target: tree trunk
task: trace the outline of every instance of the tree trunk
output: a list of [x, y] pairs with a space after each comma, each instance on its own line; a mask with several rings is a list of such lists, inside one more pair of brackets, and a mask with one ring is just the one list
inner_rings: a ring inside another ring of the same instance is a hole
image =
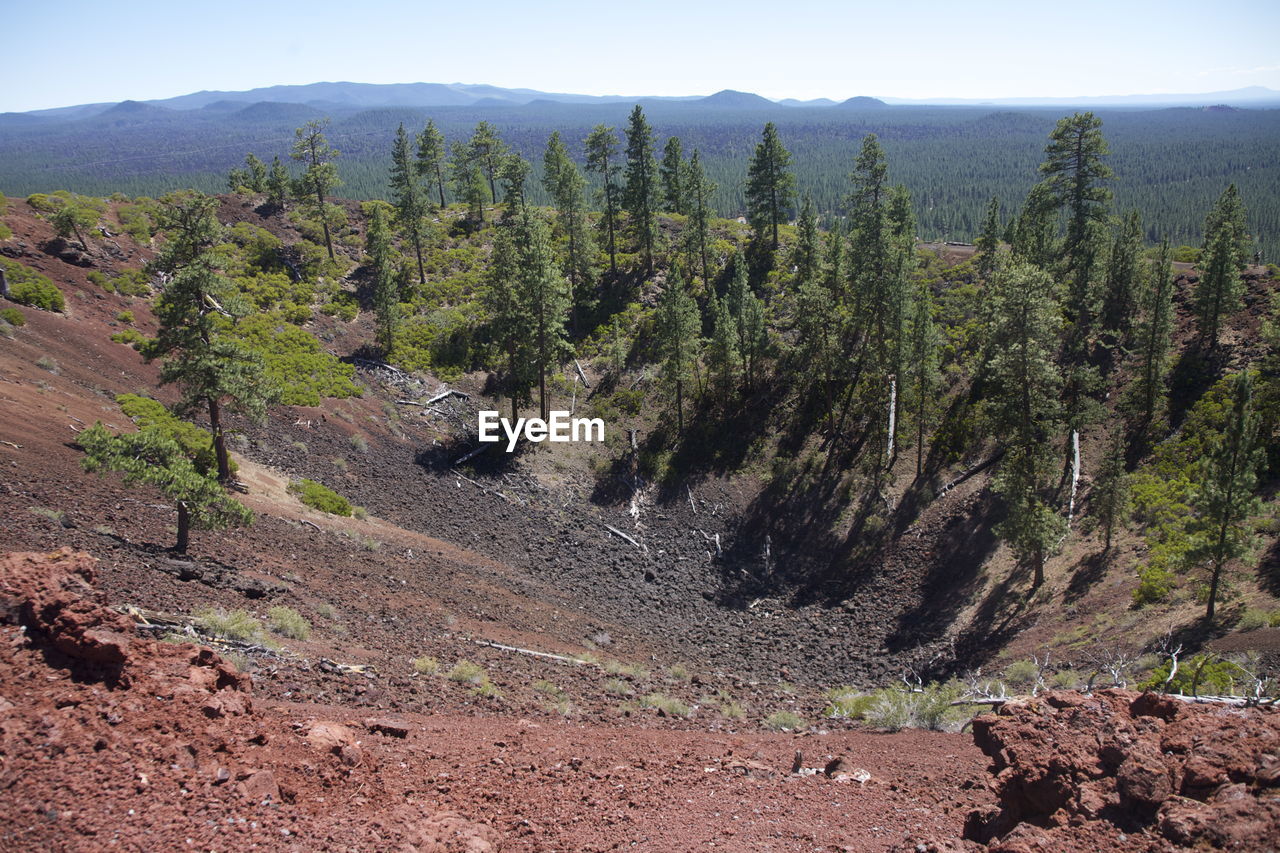
[[1044, 582], [1044, 566], [1046, 559], [1042, 549], [1036, 549], [1032, 557], [1033, 561], [1033, 575], [1032, 592], [1038, 590]]
[[607, 178], [607, 160], [605, 166], [606, 179], [604, 187], [606, 206], [606, 220], [608, 237], [611, 274], [616, 277], [617, 273], [616, 258], [615, 229], [615, 220], [611, 187]]
[[414, 245], [419, 275], [420, 285], [425, 285], [425, 273], [421, 243], [421, 235], [417, 229], [415, 229], [414, 236]]
[[436, 168], [436, 174], [439, 193], [440, 205], [442, 212], [446, 206], [444, 188], [444, 182], [442, 172], [438, 162]]
[[10, 289], [4, 266], [0, 266], [0, 297], [7, 300], [10, 299]]
[[217, 478], [220, 483], [225, 484], [229, 482], [231, 478], [230, 464], [221, 423], [220, 408], [216, 399], [209, 397], [208, 402], [211, 428], [218, 469], [218, 474]]
[[678, 435], [683, 435], [683, 419], [682, 396], [682, 388], [683, 382], [677, 379], [676, 384], [677, 408]]
[[186, 554], [189, 544], [190, 514], [185, 501], [177, 501], [178, 519], [177, 540], [173, 550], [179, 554]]
[[330, 260], [336, 260], [326, 213], [324, 203], [324, 196], [318, 184], [316, 190], [318, 205], [318, 211], [321, 221], [325, 238], [326, 246]]

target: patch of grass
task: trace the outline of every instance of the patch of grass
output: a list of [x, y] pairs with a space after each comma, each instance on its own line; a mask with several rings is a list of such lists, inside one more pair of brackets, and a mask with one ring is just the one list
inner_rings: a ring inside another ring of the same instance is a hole
[[589, 651], [579, 655], [578, 655], [576, 659], [583, 664], [590, 665], [600, 665], [600, 660], [599, 656]]
[[46, 518], [60, 524], [65, 520], [65, 511], [38, 506], [33, 506], [28, 508], [32, 513]]
[[246, 611], [238, 609], [229, 613], [219, 608], [203, 608], [195, 612], [195, 622], [203, 634], [219, 638], [244, 642], [252, 642], [260, 640], [263, 635], [263, 628], [260, 622]]
[[341, 473], [345, 474], [348, 470], [348, 462], [343, 458], [339, 457], [335, 457], [332, 461], [333, 466]]
[[322, 484], [305, 478], [291, 483], [289, 487], [289, 491], [298, 495], [302, 503], [308, 506], [327, 513], [347, 517], [352, 516], [352, 506], [348, 500]]
[[433, 675], [439, 672], [440, 666], [439, 662], [434, 656], [424, 656], [413, 659], [412, 664], [415, 673], [422, 675]]
[[772, 731], [802, 731], [806, 726], [805, 720], [792, 711], [778, 711], [765, 718], [761, 723], [764, 727]]
[[617, 678], [610, 678], [603, 684], [603, 689], [606, 693], [617, 696], [630, 696], [634, 694], [634, 691], [628, 682]]
[[486, 678], [486, 679], [472, 688], [472, 694], [482, 698], [491, 699], [501, 699], [504, 693], [499, 688]]
[[331, 604], [325, 603], [321, 603], [314, 608], [316, 613], [323, 618], [332, 620], [337, 618], [337, 613], [335, 609]]
[[350, 446], [356, 451], [362, 453], [367, 453], [369, 449], [369, 445], [367, 440], [363, 435], [357, 434], [353, 434], [349, 440]]
[[447, 674], [448, 680], [459, 683], [479, 685], [489, 680], [484, 667], [464, 659], [456, 663]]
[[1256, 608], [1249, 608], [1244, 611], [1236, 624], [1236, 629], [1242, 632], [1252, 631], [1261, 628], [1269, 626], [1271, 622], [1270, 615], [1266, 611]]
[[1039, 675], [1039, 669], [1033, 661], [1027, 660], [1019, 660], [1008, 665], [1004, 671], [1004, 680], [1012, 686], [1021, 687], [1028, 687], [1035, 683]]
[[1087, 681], [1087, 677], [1074, 670], [1067, 669], [1057, 671], [1052, 675], [1049, 681], [1051, 686], [1055, 689], [1066, 690], [1072, 690], [1077, 689]]
[[54, 359], [48, 356], [42, 356], [36, 360], [35, 365], [40, 368], [56, 375], [60, 373], [60, 368], [58, 362]]
[[299, 441], [293, 441], [290, 446], [295, 451], [303, 454], [307, 453], [308, 448], [305, 442]]
[[616, 660], [609, 660], [602, 663], [602, 668], [605, 673], [615, 676], [622, 676], [639, 681], [647, 680], [650, 676], [649, 670], [637, 664], [624, 663]]
[[311, 625], [298, 611], [286, 606], [276, 606], [268, 609], [268, 618], [271, 630], [287, 638], [304, 641], [308, 639], [311, 631]]
[[552, 682], [545, 680], [538, 680], [531, 684], [533, 691], [546, 695], [556, 702], [564, 701], [567, 697], [567, 694]]
[[358, 520], [366, 520], [369, 518], [369, 514], [366, 508], [362, 506], [352, 506], [352, 517]]
[[116, 532], [113, 528], [107, 525], [98, 524], [92, 528], [95, 533], [105, 536], [115, 536]]
[[690, 680], [690, 674], [687, 668], [681, 664], [675, 664], [668, 668], [667, 673], [668, 679], [675, 682], [684, 682]]
[[20, 327], [25, 325], [26, 321], [25, 317], [19, 309], [11, 307], [0, 309], [0, 320], [14, 327]]
[[829, 703], [823, 712], [826, 717], [834, 718], [861, 719], [875, 700], [875, 696], [863, 692], [852, 686], [843, 686], [829, 690], [826, 695]]
[[691, 710], [688, 705], [676, 698], [660, 693], [651, 693], [641, 699], [640, 707], [659, 711], [669, 716], [686, 718], [690, 716]]
[[717, 695], [716, 702], [721, 715], [727, 719], [740, 721], [745, 719], [746, 715], [746, 709], [742, 704], [734, 700], [730, 695], [723, 691], [719, 691]]

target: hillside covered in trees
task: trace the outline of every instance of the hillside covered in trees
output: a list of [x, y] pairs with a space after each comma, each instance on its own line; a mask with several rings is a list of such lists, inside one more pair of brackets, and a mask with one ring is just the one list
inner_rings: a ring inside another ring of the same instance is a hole
[[[558, 130], [578, 165], [586, 165], [581, 143], [596, 125], [622, 126], [628, 103], [556, 103], [361, 108], [356, 105], [221, 101], [186, 110], [129, 101], [88, 113], [0, 115], [0, 187], [14, 196], [63, 189], [90, 194], [124, 193], [154, 195], [188, 186], [212, 193], [224, 188], [226, 173], [249, 151], [266, 160], [288, 146], [294, 126], [330, 115], [329, 139], [344, 153], [342, 198], [389, 198], [387, 139], [401, 123], [416, 134], [431, 120], [449, 147], [466, 140], [479, 120], [493, 127], [511, 149], [537, 166], [546, 137]], [[656, 100], [642, 103], [661, 147], [668, 137], [679, 137], [686, 149], [698, 148], [706, 174], [716, 185], [711, 204], [726, 217], [746, 213], [744, 186], [753, 137], [766, 122], [774, 122], [794, 159], [800, 197], [810, 196], [823, 219], [845, 216], [850, 148], [867, 133], [876, 133], [894, 165], [894, 176], [911, 191], [919, 235], [931, 240], [974, 240], [988, 199], [994, 195], [1016, 206], [1032, 185], [1044, 140], [1060, 113], [1042, 108], [885, 106], [870, 98], [828, 107], [786, 106], [714, 96], [704, 101]], [[1280, 212], [1273, 207], [1280, 194], [1280, 110], [1176, 107], [1161, 109], [1104, 109], [1098, 114], [1106, 121], [1117, 208], [1143, 210], [1145, 240], [1153, 243], [1165, 234], [1176, 244], [1198, 244], [1202, 238], [1200, 215], [1228, 183], [1235, 183], [1249, 200], [1249, 232], [1270, 260], [1280, 256]], [[528, 188], [535, 204], [551, 202], [540, 180]], [[588, 176], [594, 190], [599, 176]]]

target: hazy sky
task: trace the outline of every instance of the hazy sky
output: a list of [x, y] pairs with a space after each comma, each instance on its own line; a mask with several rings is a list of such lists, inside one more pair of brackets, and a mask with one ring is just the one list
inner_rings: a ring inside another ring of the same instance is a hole
[[882, 0], [874, 3], [789, 0], [702, 3], [692, 0], [413, 2], [409, 0], [296, 0], [290, 3], [184, 0], [111, 2], [70, 0], [51, 5], [28, 0], [0, 0], [5, 84], [0, 89], [0, 112], [104, 101], [162, 98], [205, 89], [238, 90], [277, 84], [344, 80], [360, 82], [464, 82], [587, 94], [692, 95], [733, 88], [775, 97], [843, 99], [858, 94], [912, 98], [1050, 96], [1213, 91], [1259, 85], [1280, 89], [1280, 52], [1275, 49], [1280, 7], [1276, 0], [1188, 0], [1095, 2]]

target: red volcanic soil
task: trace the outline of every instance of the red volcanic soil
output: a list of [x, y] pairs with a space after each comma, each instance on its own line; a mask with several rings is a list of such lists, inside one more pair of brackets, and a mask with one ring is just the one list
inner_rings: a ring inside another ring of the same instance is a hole
[[[131, 620], [95, 601], [93, 558], [66, 549], [48, 554], [12, 554], [0, 560], [0, 734], [0, 848], [18, 850], [549, 850], [895, 850], [908, 835], [956, 836], [969, 810], [992, 801], [982, 782], [982, 757], [965, 736], [914, 732], [890, 735], [848, 731], [805, 735], [679, 731], [496, 715], [373, 713], [350, 706], [266, 701], [254, 695], [250, 680], [209, 649], [136, 637]], [[791, 772], [799, 752], [801, 773]]]

